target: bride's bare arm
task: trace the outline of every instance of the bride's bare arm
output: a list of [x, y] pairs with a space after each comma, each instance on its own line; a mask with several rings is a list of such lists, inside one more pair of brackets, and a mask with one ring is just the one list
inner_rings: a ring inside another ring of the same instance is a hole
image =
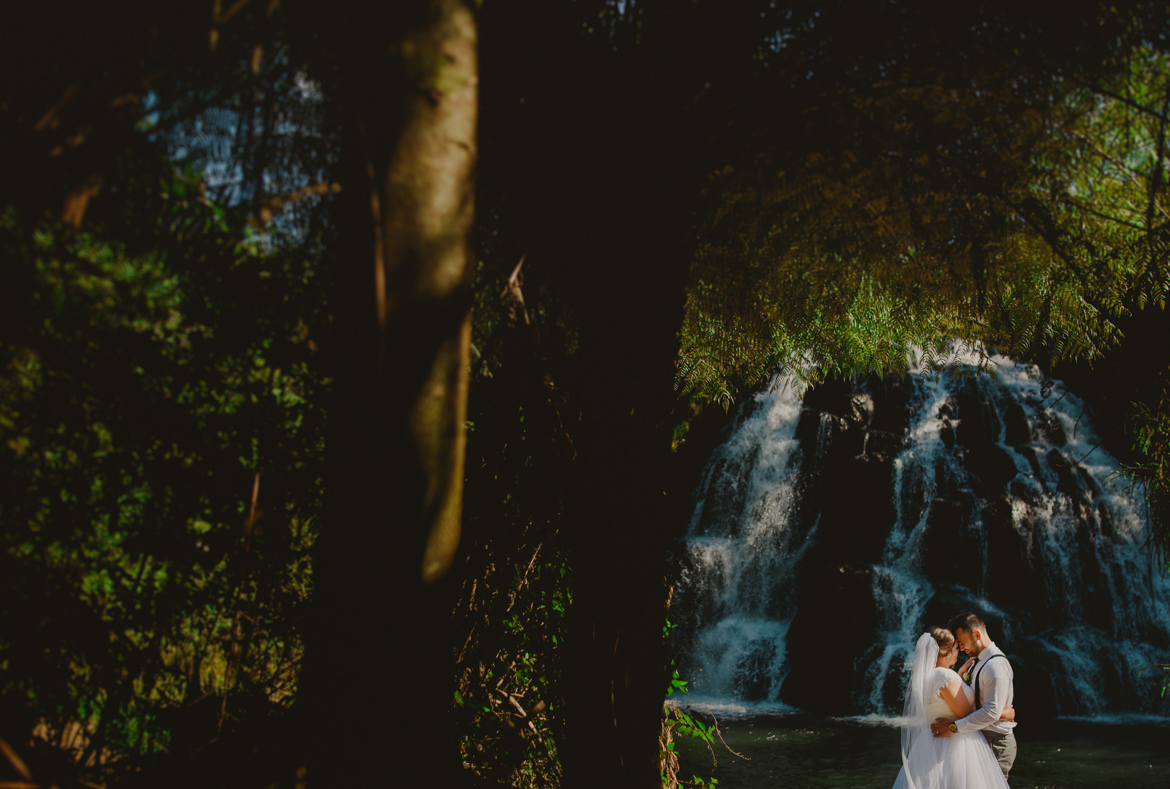
[[962, 690], [962, 681], [957, 677], [940, 690], [939, 695], [946, 703], [957, 719], [965, 717], [972, 712], [973, 707]]

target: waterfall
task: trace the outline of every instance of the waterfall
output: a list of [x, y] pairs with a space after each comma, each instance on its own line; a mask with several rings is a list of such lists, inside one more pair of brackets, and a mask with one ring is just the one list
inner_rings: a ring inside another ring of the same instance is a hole
[[793, 466], [800, 456], [800, 443], [794, 435], [802, 403], [791, 389], [778, 392], [758, 394], [742, 412], [728, 441], [716, 450], [707, 466], [687, 538], [687, 550], [691, 559], [685, 587], [705, 590], [694, 598], [699, 606], [691, 658], [704, 666], [701, 680], [696, 676], [696, 686], [732, 698], [749, 697], [773, 706], [777, 704], [786, 659], [785, 646], [789, 619], [783, 615], [794, 603], [794, 581], [790, 570], [799, 560], [800, 548], [811, 533], [791, 521], [798, 478]]
[[798, 709], [844, 715], [898, 715], [914, 642], [922, 629], [969, 607], [984, 614], [992, 638], [1010, 655], [1015, 669], [1017, 706], [1034, 714], [1091, 717], [1170, 713], [1154, 676], [1138, 677], [1142, 666], [1170, 659], [1170, 583], [1148, 550], [1149, 530], [1139, 492], [1131, 489], [1113, 458], [1099, 444], [1084, 403], [1058, 383], [1045, 380], [1037, 370], [996, 356], [991, 373], [871, 379], [817, 387], [803, 398], [785, 388], [762, 392], [742, 405], [706, 467], [681, 552], [677, 603], [682, 671], [691, 684], [693, 703], [743, 709]]

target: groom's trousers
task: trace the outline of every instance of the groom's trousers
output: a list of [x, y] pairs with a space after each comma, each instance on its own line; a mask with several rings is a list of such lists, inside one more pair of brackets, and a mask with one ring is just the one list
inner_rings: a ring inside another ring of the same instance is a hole
[[1014, 732], [1002, 733], [984, 730], [983, 734], [990, 746], [1003, 773], [1005, 780], [1007, 780], [1009, 772], [1016, 758], [1017, 748]]

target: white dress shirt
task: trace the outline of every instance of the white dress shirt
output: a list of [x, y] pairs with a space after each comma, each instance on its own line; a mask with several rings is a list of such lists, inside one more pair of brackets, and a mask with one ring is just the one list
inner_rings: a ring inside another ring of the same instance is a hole
[[978, 655], [979, 662], [972, 671], [978, 683], [981, 706], [969, 715], [956, 721], [955, 725], [959, 733], [981, 730], [986, 730], [1003, 734], [1010, 733], [1016, 723], [998, 720], [1005, 708], [1014, 702], [1013, 672], [1006, 657], [987, 662], [992, 656], [1005, 654], [993, 643], [989, 643]]

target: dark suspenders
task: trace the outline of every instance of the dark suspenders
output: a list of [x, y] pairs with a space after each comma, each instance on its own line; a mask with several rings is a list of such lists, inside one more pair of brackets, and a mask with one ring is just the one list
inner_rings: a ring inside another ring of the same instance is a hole
[[990, 662], [996, 658], [1007, 658], [1003, 653], [998, 653], [991, 656], [980, 665], [972, 683], [975, 690], [975, 709], [981, 709], [981, 691], [978, 680], [983, 670]]

